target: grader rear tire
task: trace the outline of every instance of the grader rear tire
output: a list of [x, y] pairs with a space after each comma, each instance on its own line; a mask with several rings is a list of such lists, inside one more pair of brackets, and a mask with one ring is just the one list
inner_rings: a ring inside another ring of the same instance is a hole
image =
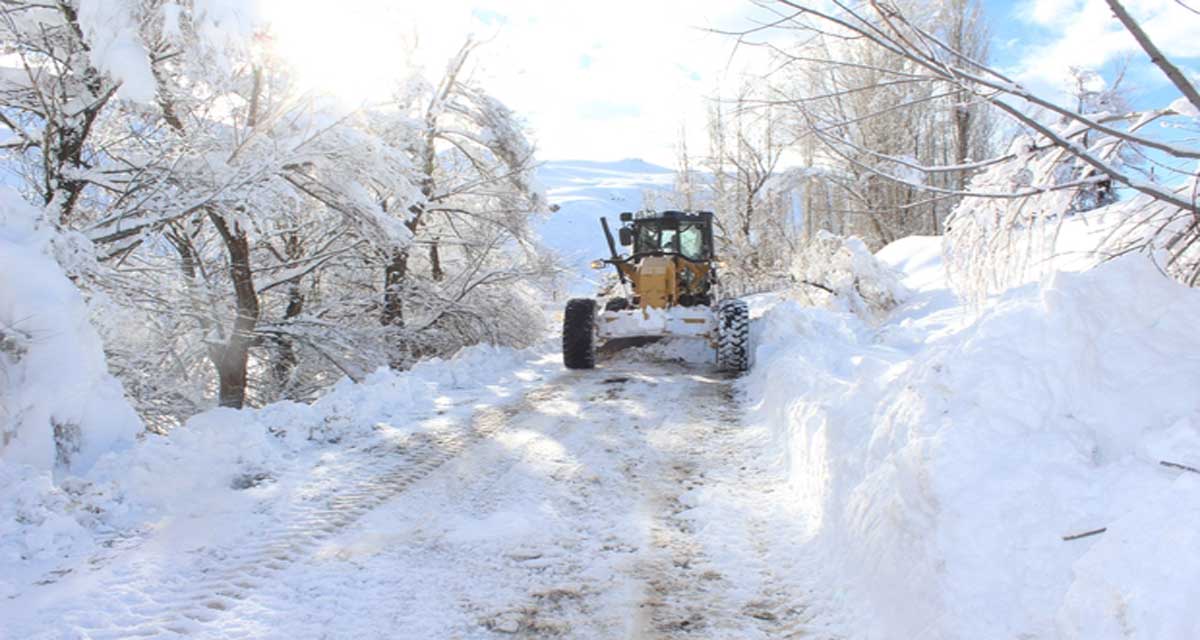
[[718, 336], [717, 361], [718, 367], [727, 371], [743, 372], [749, 369], [750, 361], [750, 348], [749, 315], [748, 307], [743, 300], [725, 300], [718, 306]]
[[576, 298], [568, 301], [565, 309], [562, 334], [562, 349], [564, 365], [569, 369], [592, 369], [595, 365], [595, 334], [596, 300], [587, 298]]

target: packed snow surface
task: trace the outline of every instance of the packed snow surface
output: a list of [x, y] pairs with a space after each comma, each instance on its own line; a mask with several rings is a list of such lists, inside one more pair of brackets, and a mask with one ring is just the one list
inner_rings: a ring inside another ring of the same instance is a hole
[[382, 369], [357, 385], [345, 379], [313, 406], [282, 401], [257, 410], [214, 409], [196, 416], [167, 436], [146, 434], [136, 446], [110, 451], [85, 471], [54, 485], [47, 473], [16, 459], [0, 463], [3, 525], [0, 535], [0, 597], [13, 597], [31, 584], [63, 572], [76, 572], [82, 562], [98, 562], [116, 542], [144, 541], [153, 532], [179, 550], [234, 540], [258, 528], [269, 528], [302, 492], [318, 491], [338, 477], [313, 479], [313, 467], [338, 468], [333, 463], [350, 451], [396, 446], [452, 427], [441, 416], [471, 411], [472, 401], [503, 401], [546, 374], [533, 363], [543, 351], [522, 352], [483, 345], [466, 350], [450, 364], [434, 359], [401, 374]]
[[103, 520], [75, 526], [79, 548], [49, 564], [24, 556], [3, 559], [7, 590], [0, 599], [3, 638], [247, 637], [466, 638], [523, 637], [630, 638], [711, 638], [847, 637], [837, 607], [810, 577], [818, 560], [804, 553], [804, 522], [768, 452], [773, 445], [764, 428], [741, 428], [731, 382], [688, 343], [666, 341], [584, 372], [564, 372], [558, 355], [477, 347], [450, 361], [427, 363], [407, 373], [381, 372], [361, 385], [343, 384], [313, 406], [278, 404], [259, 410], [207, 412], [165, 438], [152, 437], [129, 453], [100, 464], [62, 495]]

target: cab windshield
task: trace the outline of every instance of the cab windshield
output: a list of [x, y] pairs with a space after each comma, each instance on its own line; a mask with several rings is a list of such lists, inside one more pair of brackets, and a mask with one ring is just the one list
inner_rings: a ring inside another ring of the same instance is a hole
[[667, 223], [671, 226], [649, 223], [643, 223], [638, 226], [634, 249], [636, 253], [654, 253], [659, 252], [678, 253], [691, 260], [702, 260], [707, 259], [703, 225], [696, 223]]
[[685, 223], [680, 225], [679, 236], [679, 252], [686, 257], [693, 260], [701, 260], [706, 258], [705, 253], [703, 229], [701, 225]]

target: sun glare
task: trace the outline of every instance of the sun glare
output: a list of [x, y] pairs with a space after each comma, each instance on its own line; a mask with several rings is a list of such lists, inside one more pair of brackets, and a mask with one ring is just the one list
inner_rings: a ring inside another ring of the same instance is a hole
[[[543, 157], [644, 158], [670, 164], [682, 131], [697, 149], [704, 145], [705, 96], [719, 88], [726, 76], [735, 77], [729, 39], [704, 32], [704, 27], [735, 23], [745, 5], [737, 0], [667, 0], [648, 4], [638, 0], [615, 0], [602, 4], [524, 0], [448, 0], [422, 4], [381, 0], [342, 0], [334, 5], [292, 0], [258, 0], [260, 14], [270, 25], [276, 53], [294, 67], [303, 87], [329, 94], [349, 108], [388, 99], [397, 81], [417, 72], [436, 83], [451, 58], [469, 38], [481, 44], [468, 65], [469, 78], [524, 117]], [[742, 52], [741, 60], [752, 60], [756, 50]]]
[[411, 38], [402, 9], [385, 0], [342, 0], [332, 12], [327, 5], [289, 0], [260, 0], [262, 15], [269, 21], [273, 47], [276, 53], [294, 67], [299, 82], [307, 88], [327, 93], [348, 106], [387, 98], [397, 79], [405, 76], [410, 63], [408, 54]]

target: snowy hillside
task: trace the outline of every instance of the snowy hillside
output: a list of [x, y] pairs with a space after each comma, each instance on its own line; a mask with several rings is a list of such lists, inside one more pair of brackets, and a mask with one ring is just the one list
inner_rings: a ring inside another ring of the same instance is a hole
[[666, 195], [670, 192], [675, 177], [672, 170], [635, 159], [613, 162], [571, 161], [549, 161], [539, 167], [537, 177], [546, 190], [549, 200], [560, 208], [538, 225], [538, 231], [545, 244], [561, 256], [576, 276], [568, 287], [573, 294], [588, 295], [594, 293], [598, 283], [598, 277], [607, 272], [595, 272], [589, 268], [590, 261], [609, 256], [609, 251], [599, 221], [601, 216], [607, 217], [615, 235], [618, 214], [624, 211], [635, 211], [643, 208], [647, 191]]

